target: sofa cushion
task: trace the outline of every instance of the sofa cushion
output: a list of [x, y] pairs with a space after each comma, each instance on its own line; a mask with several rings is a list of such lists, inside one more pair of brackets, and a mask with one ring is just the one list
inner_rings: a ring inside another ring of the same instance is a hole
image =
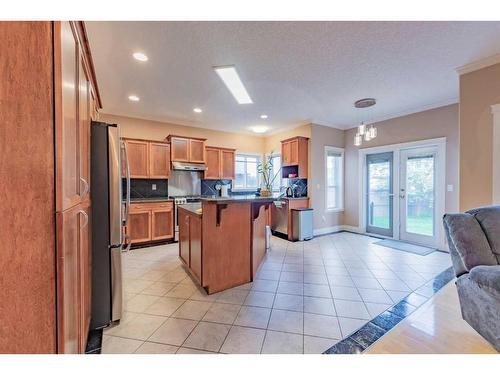
[[489, 243], [490, 247], [495, 254], [497, 259], [497, 262], [500, 263], [500, 206], [490, 206], [488, 207], [479, 208], [468, 211], [468, 213], [472, 214], [476, 219], [479, 223], [486, 236]]
[[[450, 243], [450, 249], [453, 247], [459, 255], [467, 272], [473, 268], [480, 265], [498, 265], [498, 262], [490, 247], [487, 239], [480, 225], [473, 215], [466, 213], [461, 213], [457, 214], [446, 214], [443, 219]], [[459, 275], [458, 270], [454, 269]]]
[[470, 271], [470, 279], [479, 285], [480, 288], [484, 290], [493, 295], [500, 297], [500, 264], [495, 266], [478, 266], [474, 268]]

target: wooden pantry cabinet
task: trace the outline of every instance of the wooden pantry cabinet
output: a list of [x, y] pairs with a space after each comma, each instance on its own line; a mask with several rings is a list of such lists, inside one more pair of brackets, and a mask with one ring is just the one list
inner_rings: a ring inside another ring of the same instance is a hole
[[0, 258], [0, 266], [3, 270], [0, 300], [9, 302], [9, 308], [0, 312], [1, 330], [0, 353], [84, 353], [90, 319], [91, 291], [91, 258], [89, 221], [92, 211], [89, 187], [90, 165], [90, 119], [96, 119], [101, 103], [84, 22], [71, 21], [59, 22], [0, 22], [0, 47], [3, 51], [1, 71], [2, 92], [9, 92], [3, 98], [2, 113], [3, 125], [0, 129], [0, 157], [6, 178], [0, 184], [0, 195], [9, 197], [0, 208], [0, 226], [5, 229], [0, 235], [5, 253]]
[[204, 163], [206, 162], [205, 155], [205, 143], [206, 139], [201, 138], [183, 137], [174, 135], [170, 135], [165, 139], [170, 143], [171, 149], [171, 161], [176, 162]]
[[172, 200], [163, 202], [145, 203], [136, 203], [132, 202], [129, 215], [129, 222], [126, 231], [130, 238], [132, 244], [144, 243], [172, 239], [174, 236], [174, 213]]
[[204, 179], [235, 179], [235, 149], [223, 148], [208, 146], [205, 148], [206, 152], [206, 162], [207, 168], [204, 173]]
[[[171, 169], [170, 162], [170, 144], [165, 142], [146, 140], [122, 138], [126, 145], [130, 171], [130, 177], [140, 179], [169, 179]], [[122, 175], [124, 178], [126, 174], [124, 162], [122, 165]]]

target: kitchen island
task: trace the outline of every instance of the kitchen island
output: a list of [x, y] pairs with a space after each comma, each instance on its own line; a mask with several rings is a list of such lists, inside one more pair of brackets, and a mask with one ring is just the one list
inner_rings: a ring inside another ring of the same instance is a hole
[[217, 292], [253, 281], [256, 273], [266, 251], [266, 225], [270, 225], [270, 206], [278, 197], [236, 196], [226, 197], [203, 198], [201, 203], [181, 205], [178, 210], [179, 236], [179, 256], [192, 275], [209, 294]]

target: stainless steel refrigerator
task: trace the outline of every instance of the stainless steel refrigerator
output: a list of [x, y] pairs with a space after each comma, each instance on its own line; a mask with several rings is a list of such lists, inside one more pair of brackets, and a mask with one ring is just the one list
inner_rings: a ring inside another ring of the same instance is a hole
[[[123, 231], [123, 226], [126, 225], [130, 200], [130, 188], [127, 189], [127, 199], [122, 204], [122, 185], [121, 180], [122, 162], [126, 171], [128, 186], [130, 181], [128, 163], [124, 146], [120, 139], [120, 130], [118, 125], [99, 122], [92, 122], [91, 131], [91, 196], [93, 213], [92, 218], [92, 312], [90, 328], [95, 329], [105, 327], [121, 319], [123, 294], [122, 287], [122, 251], [128, 251], [130, 244], [130, 240], [128, 246]], [[121, 209], [123, 204], [126, 209]]]

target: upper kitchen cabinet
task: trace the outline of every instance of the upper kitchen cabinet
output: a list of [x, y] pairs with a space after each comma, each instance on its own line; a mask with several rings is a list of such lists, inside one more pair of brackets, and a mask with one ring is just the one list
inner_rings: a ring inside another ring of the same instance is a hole
[[[130, 177], [139, 179], [143, 178], [162, 179], [167, 179], [170, 175], [170, 144], [164, 142], [122, 138], [126, 146], [126, 151], [128, 159], [130, 172]], [[122, 176], [126, 175], [125, 166], [123, 162]]]
[[287, 178], [291, 177], [306, 178], [308, 177], [308, 144], [309, 138], [298, 136], [281, 141], [282, 147], [282, 177]]
[[235, 179], [235, 149], [220, 148], [216, 147], [206, 146], [206, 159], [207, 169], [205, 170], [204, 179]]
[[205, 163], [205, 143], [206, 139], [198, 138], [194, 138], [182, 137], [173, 135], [169, 135], [166, 139], [171, 145], [171, 161], [178, 162]]
[[130, 175], [131, 178], [149, 178], [149, 143], [146, 141], [129, 139], [125, 139], [126, 152], [128, 160]]
[[171, 169], [170, 164], [171, 152], [170, 148], [170, 144], [157, 142], [149, 142], [149, 174], [150, 178], [169, 178]]

